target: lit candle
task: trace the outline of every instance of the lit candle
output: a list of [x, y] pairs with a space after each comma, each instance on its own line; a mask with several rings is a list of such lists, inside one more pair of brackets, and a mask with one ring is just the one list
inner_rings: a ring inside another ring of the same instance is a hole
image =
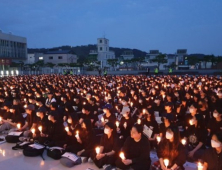
[[133, 107], [133, 102], [131, 102], [131, 107]]
[[32, 127], [31, 131], [34, 135], [35, 132], [35, 129], [33, 128]]
[[79, 138], [79, 131], [76, 131], [76, 134], [75, 136], [78, 140]]
[[39, 126], [38, 128], [41, 133], [42, 133], [42, 126]]
[[161, 137], [159, 136], [157, 136], [157, 142], [160, 143], [161, 139]]
[[2, 121], [2, 117], [0, 117], [0, 123]]
[[186, 139], [182, 139], [181, 142], [183, 145], [186, 145]]
[[120, 123], [117, 121], [116, 120], [116, 125], [118, 129]]
[[19, 129], [21, 128], [21, 124], [18, 123], [17, 126], [18, 130]]
[[141, 124], [141, 119], [138, 119], [137, 122], [137, 124]]
[[103, 123], [105, 121], [103, 117], [102, 116], [101, 120]]
[[144, 110], [143, 108], [143, 114], [147, 113], [146, 112], [145, 108]]
[[164, 159], [164, 163], [166, 167], [167, 168], [169, 164], [169, 160], [168, 159]]
[[96, 151], [97, 156], [100, 152], [100, 147], [96, 147], [95, 151], [96, 149]]
[[124, 153], [122, 152], [120, 152], [119, 157], [123, 160], [125, 160], [126, 159]]
[[118, 106], [116, 106], [117, 111], [118, 110]]
[[200, 162], [198, 162], [198, 167], [197, 165], [198, 169], [199, 170], [203, 170], [203, 168], [204, 168], [202, 163]]
[[69, 131], [69, 127], [65, 127], [65, 129], [68, 133]]

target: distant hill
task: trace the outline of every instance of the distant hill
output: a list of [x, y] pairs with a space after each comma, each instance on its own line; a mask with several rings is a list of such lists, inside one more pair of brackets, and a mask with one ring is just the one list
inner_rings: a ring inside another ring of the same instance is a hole
[[[65, 50], [70, 50], [79, 57], [83, 57], [83, 58], [88, 56], [91, 49], [92, 50], [96, 50], [97, 48], [97, 46], [95, 45], [86, 45], [84, 46], [78, 46], [74, 47], [70, 46], [63, 46], [51, 48], [30, 48], [28, 49], [28, 53], [46, 53], [48, 51], [56, 51], [60, 49]], [[120, 57], [120, 55], [122, 55], [124, 51], [129, 51], [129, 50], [133, 51], [134, 56], [137, 57], [144, 57], [146, 54], [146, 52], [136, 49], [122, 48], [110, 47], [110, 50], [115, 52], [116, 58]]]

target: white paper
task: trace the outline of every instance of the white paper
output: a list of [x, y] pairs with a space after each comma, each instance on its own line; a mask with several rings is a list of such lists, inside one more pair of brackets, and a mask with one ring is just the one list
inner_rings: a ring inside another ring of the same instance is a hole
[[23, 133], [21, 132], [11, 132], [7, 135], [15, 136], [19, 136]]
[[144, 135], [148, 137], [148, 138], [152, 138], [151, 137], [153, 133], [153, 129], [152, 131], [150, 128], [145, 125], [144, 124], [144, 128], [143, 131]]
[[159, 117], [159, 112], [158, 111], [154, 111], [154, 113], [155, 117]]
[[36, 149], [40, 149], [44, 148], [44, 146], [39, 144], [35, 144], [37, 143], [30, 145], [29, 146]]
[[157, 117], [155, 118], [158, 124], [161, 124], [162, 122], [161, 117]]
[[51, 147], [47, 149], [53, 150], [54, 149], [63, 150], [65, 148], [57, 147]]
[[63, 154], [62, 157], [65, 157], [70, 159], [71, 160], [75, 162], [78, 160], [78, 156], [77, 156], [74, 154], [67, 152]]
[[21, 146], [25, 146], [23, 145], [27, 144], [31, 142], [24, 142], [18, 145]]

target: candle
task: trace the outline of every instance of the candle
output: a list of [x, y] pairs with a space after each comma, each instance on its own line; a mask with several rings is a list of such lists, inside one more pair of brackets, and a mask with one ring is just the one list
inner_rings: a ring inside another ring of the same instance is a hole
[[181, 142], [183, 145], [186, 145], [186, 139], [182, 139]]
[[103, 117], [102, 116], [101, 120], [103, 123], [105, 121]]
[[164, 163], [166, 167], [167, 168], [169, 164], [169, 160], [168, 159], [164, 159]]
[[131, 102], [131, 107], [133, 107], [133, 102]]
[[159, 136], [157, 136], [157, 142], [159, 143], [161, 141], [161, 137]]
[[96, 147], [95, 151], [96, 149], [96, 151], [97, 156], [100, 152], [100, 147]]
[[39, 126], [38, 128], [41, 133], [42, 133], [42, 126]]
[[119, 157], [123, 160], [125, 160], [126, 159], [124, 153], [122, 152], [120, 152]]
[[137, 124], [141, 124], [141, 119], [138, 119], [137, 122]]
[[198, 162], [198, 166], [197, 164], [198, 170], [203, 170], [203, 168], [204, 168], [202, 163], [200, 162]]
[[76, 131], [76, 134], [75, 136], [78, 140], [79, 138], [79, 131]]
[[2, 121], [2, 117], [0, 117], [0, 123]]
[[120, 123], [117, 121], [116, 122], [116, 127], [118, 128]]
[[19, 129], [21, 128], [21, 124], [18, 123], [17, 126], [18, 130]]
[[65, 129], [68, 133], [69, 131], [69, 127], [65, 127]]
[[146, 112], [145, 108], [144, 110], [143, 108], [143, 114], [147, 113]]
[[34, 135], [35, 132], [35, 129], [33, 128], [32, 127], [31, 131]]

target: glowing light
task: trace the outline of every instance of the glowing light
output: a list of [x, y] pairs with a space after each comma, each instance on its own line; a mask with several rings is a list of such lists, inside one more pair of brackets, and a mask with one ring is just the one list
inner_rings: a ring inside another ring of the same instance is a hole
[[168, 159], [164, 159], [164, 163], [167, 168], [169, 164], [169, 160]]
[[124, 153], [122, 152], [120, 152], [119, 157], [123, 160], [125, 160], [126, 159]]
[[96, 151], [97, 156], [100, 152], [100, 147], [96, 147], [95, 151], [96, 149]]

